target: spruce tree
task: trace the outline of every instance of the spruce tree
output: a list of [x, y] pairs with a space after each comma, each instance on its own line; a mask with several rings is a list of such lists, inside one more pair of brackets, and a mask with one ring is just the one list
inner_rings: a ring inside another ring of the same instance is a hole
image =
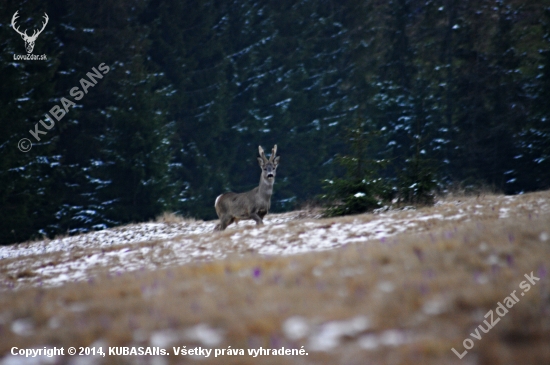
[[342, 177], [324, 180], [325, 193], [320, 197], [326, 204], [325, 216], [337, 216], [362, 213], [381, 208], [391, 201], [394, 192], [387, 180], [380, 177], [380, 172], [386, 166], [386, 161], [373, 159], [368, 157], [369, 142], [377, 137], [377, 133], [365, 129], [373, 122], [358, 117], [353, 128], [348, 128], [348, 142], [351, 148], [349, 155], [338, 156], [337, 163], [345, 169]]

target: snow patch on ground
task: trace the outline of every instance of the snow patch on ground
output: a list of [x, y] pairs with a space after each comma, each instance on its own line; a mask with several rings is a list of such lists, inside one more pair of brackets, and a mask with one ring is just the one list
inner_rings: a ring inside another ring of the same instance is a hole
[[[341, 220], [321, 220], [319, 213], [303, 211], [268, 215], [264, 220], [264, 225], [257, 227], [253, 221], [243, 221], [229, 227], [225, 233], [213, 233], [216, 222], [186, 221], [179, 223], [149, 223], [135, 224], [81, 235], [0, 247], [0, 267], [6, 275], [0, 277], [0, 290], [12, 289], [27, 286], [58, 286], [68, 282], [92, 281], [97, 272], [107, 269], [109, 274], [115, 276], [131, 271], [156, 269], [201, 261], [221, 260], [229, 254], [241, 254], [252, 252], [262, 255], [291, 255], [317, 251], [329, 250], [352, 243], [379, 240], [383, 244], [389, 242], [388, 238], [407, 231], [416, 232], [426, 231], [433, 224], [446, 220], [453, 223], [477, 219], [484, 214], [505, 218], [550, 212], [549, 200], [535, 198], [520, 200], [523, 196], [509, 196], [498, 200], [492, 199], [476, 201], [470, 204], [458, 201], [448, 201], [438, 202], [435, 209], [413, 210], [396, 210], [388, 209], [374, 213]], [[541, 240], [548, 240], [548, 233], [541, 234]], [[381, 290], [388, 289], [382, 285]]]

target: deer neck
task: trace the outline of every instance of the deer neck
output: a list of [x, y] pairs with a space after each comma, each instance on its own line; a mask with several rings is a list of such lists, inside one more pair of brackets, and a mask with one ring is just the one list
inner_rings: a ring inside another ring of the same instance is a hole
[[259, 194], [270, 198], [273, 192], [274, 179], [270, 181], [265, 178], [261, 176], [259, 187], [259, 191], [258, 189]]

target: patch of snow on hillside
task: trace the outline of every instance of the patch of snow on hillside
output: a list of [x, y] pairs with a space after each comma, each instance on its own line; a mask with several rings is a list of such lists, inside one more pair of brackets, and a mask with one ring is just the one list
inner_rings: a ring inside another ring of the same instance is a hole
[[385, 243], [387, 238], [403, 232], [419, 232], [427, 230], [433, 223], [447, 220], [455, 222], [479, 219], [479, 214], [487, 214], [503, 218], [530, 215], [550, 210], [550, 205], [547, 200], [534, 198], [517, 202], [518, 196], [497, 200], [480, 200], [469, 205], [463, 202], [439, 202], [436, 208], [406, 211], [390, 209], [376, 213], [339, 220], [318, 219], [320, 213], [301, 211], [265, 216], [264, 225], [257, 227], [253, 221], [243, 221], [231, 226], [223, 233], [212, 232], [217, 222], [187, 221], [176, 223], [149, 223], [135, 224], [81, 235], [0, 247], [0, 267], [5, 274], [0, 277], [0, 290], [28, 285], [45, 286], [58, 286], [67, 282], [91, 280], [99, 271], [114, 276], [127, 272], [145, 269], [150, 270], [196, 262], [223, 259], [230, 254], [254, 253], [264, 255], [292, 255], [315, 251], [329, 250], [349, 244], [374, 240]]

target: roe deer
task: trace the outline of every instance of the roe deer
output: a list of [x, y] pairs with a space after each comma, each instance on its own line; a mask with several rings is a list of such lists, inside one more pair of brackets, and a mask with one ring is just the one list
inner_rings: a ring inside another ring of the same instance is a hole
[[215, 203], [215, 208], [220, 221], [214, 230], [219, 231], [225, 230], [227, 226], [234, 222], [241, 220], [253, 219], [257, 225], [263, 224], [263, 217], [268, 213], [270, 206], [270, 200], [273, 192], [273, 188], [276, 172], [280, 157], [276, 156], [277, 148], [277, 144], [272, 148], [272, 153], [268, 161], [263, 150], [259, 145], [259, 154], [258, 161], [262, 171], [259, 186], [250, 191], [243, 193], [228, 192], [217, 197]]

